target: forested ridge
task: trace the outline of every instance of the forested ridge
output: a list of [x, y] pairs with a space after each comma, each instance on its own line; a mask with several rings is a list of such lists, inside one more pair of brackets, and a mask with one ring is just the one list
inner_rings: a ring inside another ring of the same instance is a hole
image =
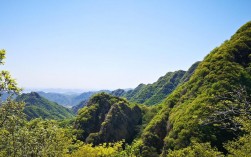
[[16, 98], [16, 101], [25, 103], [24, 113], [26, 114], [26, 118], [29, 120], [36, 118], [49, 119], [62, 119], [69, 118], [73, 117], [73, 113], [71, 110], [64, 107], [54, 102], [52, 102], [42, 97], [37, 93], [35, 92], [30, 92], [32, 93], [22, 94]]
[[[200, 62], [194, 63], [187, 72], [181, 70], [168, 73], [153, 84], [141, 84], [133, 90], [126, 91], [121, 89], [113, 91], [109, 94], [104, 92], [95, 94], [88, 100], [78, 105], [82, 107], [74, 117], [72, 111], [47, 100], [36, 93], [22, 94], [15, 81], [7, 71], [0, 71], [0, 93], [9, 93], [9, 99], [1, 102], [0, 111], [0, 156], [55, 157], [95, 157], [99, 156], [130, 157], [216, 157], [222, 156], [237, 157], [246, 157], [251, 156], [251, 62], [251, 21], [244, 25], [229, 39], [214, 49]], [[5, 58], [5, 50], [0, 50], [0, 64]], [[15, 100], [12, 95], [19, 95]]]
[[[179, 87], [168, 97], [166, 99], [162, 105], [162, 109], [149, 124], [142, 135], [143, 143], [148, 147], [152, 147], [152, 146], [164, 156], [168, 154], [168, 151], [180, 153], [186, 148], [193, 145], [193, 141], [200, 144], [203, 144], [208, 142], [214, 147], [226, 154], [228, 152], [224, 146], [225, 143], [236, 138], [236, 133], [229, 128], [222, 128], [225, 122], [231, 126], [231, 122], [236, 118], [232, 113], [226, 113], [229, 119], [223, 120], [221, 124], [208, 123], [208, 125], [203, 124], [203, 121], [209, 117], [218, 110], [227, 110], [228, 106], [224, 106], [224, 101], [233, 101], [229, 98], [220, 99], [220, 97], [236, 90], [240, 90], [241, 87], [245, 88], [246, 94], [249, 95], [250, 93], [251, 82], [250, 71], [251, 62], [250, 57], [251, 51], [251, 21], [243, 26], [232, 36], [230, 40], [224, 42], [221, 46], [216, 48], [200, 63], [189, 81]], [[154, 143], [161, 143], [158, 145], [154, 145]], [[235, 104], [236, 102], [231, 102]]]
[[161, 77], [155, 82], [154, 83], [145, 85], [146, 84], [140, 84], [134, 89], [128, 91], [122, 90], [124, 89], [119, 89], [111, 92], [111, 94], [116, 96], [123, 97], [132, 102], [143, 104], [150, 106], [151, 105], [155, 105], [160, 103], [178, 86], [189, 80], [190, 77], [200, 62], [199, 61], [195, 63], [188, 69], [188, 71], [179, 70], [174, 72], [169, 72], [165, 75]]

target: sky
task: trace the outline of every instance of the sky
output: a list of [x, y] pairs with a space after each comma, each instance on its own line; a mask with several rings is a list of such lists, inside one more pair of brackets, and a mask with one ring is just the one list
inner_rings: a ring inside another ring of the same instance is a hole
[[141, 83], [152, 83], [169, 71], [186, 70], [195, 62], [204, 58], [214, 48], [218, 46], [233, 35], [239, 27], [251, 20], [251, 1], [246, 0], [152, 0], [49, 0], [0, 0], [0, 49], [5, 49], [7, 53], [5, 63], [0, 69], [8, 70], [17, 81], [19, 86], [25, 88], [50, 88], [96, 90], [103, 89], [134, 88]]

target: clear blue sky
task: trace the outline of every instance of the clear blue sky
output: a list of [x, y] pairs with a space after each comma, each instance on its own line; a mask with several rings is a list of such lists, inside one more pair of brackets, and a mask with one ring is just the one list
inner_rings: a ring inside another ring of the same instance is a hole
[[174, 0], [170, 1], [166, 0], [49, 0], [0, 0], [0, 36], [0, 49], [6, 49], [7, 53], [6, 65], [1, 67], [10, 71], [21, 87], [28, 88], [57, 88], [80, 89], [104, 89], [131, 88], [135, 87], [140, 83], [152, 83], [167, 72], [181, 69], [186, 70], [196, 61], [201, 60], [215, 47], [220, 45], [223, 41], [230, 38], [240, 26], [251, 20], [251, 0]]

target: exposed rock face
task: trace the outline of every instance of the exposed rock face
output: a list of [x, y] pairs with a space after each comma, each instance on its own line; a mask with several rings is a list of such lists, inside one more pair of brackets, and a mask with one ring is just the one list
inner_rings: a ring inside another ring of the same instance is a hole
[[78, 138], [83, 141], [97, 145], [97, 144], [105, 142], [111, 142], [118, 141], [123, 139], [127, 142], [131, 142], [137, 133], [137, 125], [141, 124], [141, 109], [137, 105], [131, 108], [129, 103], [123, 99], [116, 97], [103, 93], [96, 95], [90, 99], [87, 106], [80, 110], [76, 122], [76, 128], [84, 131]]

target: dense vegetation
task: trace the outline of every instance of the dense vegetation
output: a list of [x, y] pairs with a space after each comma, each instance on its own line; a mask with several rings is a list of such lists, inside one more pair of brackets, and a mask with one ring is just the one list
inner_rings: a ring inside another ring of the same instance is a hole
[[187, 72], [182, 70], [177, 71], [173, 72], [169, 72], [164, 76], [160, 77], [157, 81], [152, 84], [146, 84], [148, 85], [142, 84], [138, 85], [135, 89], [127, 91], [126, 91], [122, 89], [118, 89], [114, 91], [111, 92], [112, 95], [127, 98], [129, 101], [147, 105], [154, 105], [158, 104], [164, 100], [177, 86], [189, 80], [190, 77], [193, 73], [197, 66], [198, 66], [199, 62], [196, 62], [191, 66]]
[[73, 117], [73, 112], [68, 109], [62, 106], [48, 100], [42, 97], [38, 94], [34, 92], [30, 92], [32, 93], [23, 94], [17, 97], [16, 100], [16, 101], [20, 102], [24, 102], [26, 104], [24, 109], [24, 113], [25, 113], [28, 120], [36, 118], [49, 119], [62, 119], [69, 118]]
[[[230, 129], [223, 129], [221, 124], [216, 125], [212, 124], [204, 125], [203, 121], [219, 108], [226, 107], [224, 101], [228, 101], [236, 103], [229, 98], [219, 98], [230, 92], [237, 90], [240, 86], [245, 87], [248, 95], [250, 95], [251, 81], [250, 69], [251, 63], [250, 57], [251, 51], [251, 21], [238, 30], [236, 34], [232, 36], [230, 40], [224, 42], [221, 46], [214, 49], [199, 65], [191, 77], [189, 81], [178, 87], [162, 104], [163, 108], [154, 118], [149, 124], [144, 131], [142, 137], [144, 145], [150, 147], [154, 146], [159, 153], [162, 151], [163, 156], [167, 155], [169, 150], [177, 150], [191, 147], [193, 140], [200, 143], [210, 142], [212, 146], [216, 147], [221, 151], [225, 153], [229, 152], [224, 148], [224, 143], [237, 137], [236, 132]], [[228, 124], [230, 121], [222, 121]], [[158, 145], [154, 144], [156, 143], [161, 143]]]
[[76, 120], [75, 124], [75, 128], [79, 130], [84, 130], [84, 132], [79, 135], [78, 139], [97, 145], [104, 142], [110, 142], [124, 140], [131, 143], [137, 132], [137, 125], [140, 125], [142, 120], [141, 110], [138, 105], [133, 105], [129, 104], [126, 100], [116, 97], [110, 95], [105, 93], [101, 93], [94, 96], [90, 99], [87, 105], [79, 111]]
[[[9, 98], [0, 104], [0, 156], [23, 156], [46, 157], [50, 156], [83, 157], [111, 156], [118, 157], [122, 156], [127, 157], [195, 157], [248, 157], [251, 153], [251, 33], [251, 21], [240, 28], [229, 40], [224, 42], [221, 46], [216, 48], [200, 62], [195, 63], [187, 72], [181, 71], [169, 73], [152, 84], [146, 85], [142, 84], [128, 92], [120, 89], [112, 92], [113, 96], [102, 92], [93, 96], [90, 100], [81, 104], [83, 108], [79, 110], [76, 118], [61, 121], [49, 120], [43, 120], [44, 116], [36, 116], [29, 118], [26, 108], [33, 106], [45, 108], [53, 111], [51, 107], [56, 105], [41, 97], [37, 93], [23, 94], [14, 101], [11, 97], [15, 94], [19, 94], [20, 90], [7, 71], [1, 71], [0, 76], [0, 93], [9, 92]], [[0, 50], [0, 64], [5, 57], [5, 50]], [[50, 117], [54, 119], [59, 119], [64, 117]], [[50, 112], [47, 116], [56, 115]], [[29, 122], [24, 112], [28, 115]], [[127, 97], [127, 100], [119, 97]], [[135, 102], [148, 104], [143, 105]], [[33, 117], [43, 117], [38, 119]]]

